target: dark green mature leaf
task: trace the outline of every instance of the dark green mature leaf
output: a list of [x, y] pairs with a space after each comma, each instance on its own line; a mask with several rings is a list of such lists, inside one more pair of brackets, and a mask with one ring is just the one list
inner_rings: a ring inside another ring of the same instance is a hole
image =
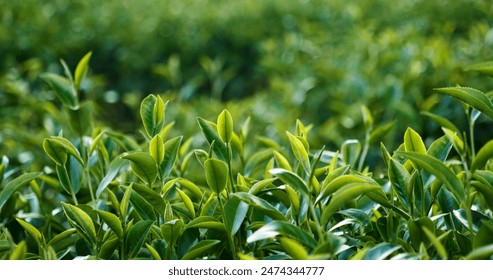
[[275, 236], [282, 235], [288, 237], [301, 243], [313, 249], [317, 246], [317, 241], [308, 233], [301, 228], [294, 225], [288, 222], [284, 221], [274, 221], [265, 225], [248, 237], [247, 242], [250, 243], [257, 241], [277, 237]]
[[125, 255], [127, 259], [131, 259], [135, 257], [138, 253], [143, 245], [149, 231], [154, 221], [144, 220], [136, 223], [130, 230], [127, 235], [125, 239]]
[[88, 70], [88, 64], [92, 55], [92, 52], [89, 52], [80, 60], [77, 66], [75, 71], [74, 82], [75, 89], [78, 90], [80, 89], [80, 85], [83, 80], [87, 74]]
[[476, 169], [483, 168], [486, 163], [489, 159], [493, 157], [493, 140], [491, 140], [482, 147], [478, 152], [474, 160], [471, 165], [471, 172], [474, 172]]
[[218, 158], [222, 160], [226, 160], [227, 158], [227, 151], [226, 144], [222, 141], [217, 132], [217, 125], [211, 122], [206, 120], [199, 117], [198, 116], [197, 120], [200, 127], [205, 137], [209, 144], [215, 143], [213, 149], [213, 150], [218, 157]]
[[56, 171], [59, 182], [62, 188], [69, 194], [75, 194], [71, 181], [69, 173], [66, 168], [67, 167], [57, 164], [56, 167]]
[[188, 251], [182, 258], [182, 260], [192, 260], [201, 257], [213, 248], [222, 242], [219, 240], [202, 240], [191, 247]]
[[249, 208], [249, 205], [241, 200], [235, 196], [231, 196], [228, 200], [224, 205], [224, 221], [226, 229], [231, 236], [235, 235], [237, 231], [238, 231], [246, 216]]
[[309, 195], [309, 191], [307, 186], [305, 182], [298, 175], [293, 172], [280, 168], [276, 168], [269, 171], [272, 175], [277, 176], [280, 180], [289, 185], [301, 193], [305, 195]]
[[393, 253], [401, 248], [401, 246], [387, 243], [380, 243], [367, 251], [363, 259], [366, 260], [383, 260], [389, 256]]
[[212, 191], [218, 194], [222, 192], [225, 188], [227, 183], [228, 177], [228, 167], [226, 163], [220, 160], [212, 158], [205, 161], [204, 165], [205, 171], [205, 176], [207, 183]]
[[141, 196], [141, 195], [134, 191], [132, 191], [130, 199], [130, 203], [132, 204], [133, 208], [142, 219], [147, 220], [156, 220], [156, 214], [154, 209], [152, 205]]
[[133, 191], [134, 191], [144, 198], [146, 202], [147, 202], [151, 205], [160, 213], [164, 213], [166, 206], [164, 199], [157, 193], [152, 189], [147, 186], [140, 184], [133, 184]]
[[169, 176], [175, 163], [178, 154], [180, 149], [181, 142], [183, 138], [183, 136], [179, 136], [171, 139], [165, 142], [165, 148], [166, 154], [165, 152], [163, 160], [160, 166], [160, 170], [162, 178], [165, 178]]
[[63, 165], [67, 162], [68, 154], [62, 144], [55, 140], [50, 138], [46, 138], [43, 142], [43, 148], [45, 152], [55, 163], [59, 165]]
[[435, 158], [428, 155], [411, 152], [395, 152], [409, 159], [420, 167], [424, 169], [434, 175], [447, 186], [457, 199], [461, 201], [461, 202], [465, 202], [465, 194], [463, 185], [460, 181], [450, 169], [445, 166], [442, 162]]
[[55, 236], [49, 241], [47, 245], [55, 248], [58, 244], [66, 240], [75, 233], [77, 232], [76, 229], [72, 228], [70, 228], [60, 233]]
[[44, 73], [39, 76], [53, 89], [53, 90], [64, 106], [72, 108], [77, 108], [78, 104], [77, 96], [72, 87], [68, 79], [56, 74], [52, 73]]
[[175, 219], [173, 220], [167, 221], [166, 223], [161, 226], [161, 232], [164, 238], [168, 245], [169, 246], [174, 246], [174, 245], [180, 237], [182, 233], [183, 227], [183, 221], [180, 219]]
[[488, 118], [493, 119], [493, 105], [491, 101], [487, 96], [487, 95], [480, 91], [476, 89], [465, 87], [448, 87], [444, 88], [440, 88], [434, 89], [440, 93], [444, 93], [453, 97], [463, 102], [481, 112], [487, 116]]
[[90, 216], [85, 212], [79, 208], [75, 206], [62, 202], [61, 202], [64, 212], [70, 224], [76, 229], [78, 234], [84, 238], [89, 244], [95, 245], [97, 242], [96, 231], [92, 220]]
[[113, 231], [118, 237], [123, 237], [124, 232], [120, 221], [118, 217], [114, 214], [113, 213], [101, 210], [95, 210], [102, 219]]
[[392, 187], [405, 207], [409, 207], [408, 195], [407, 194], [407, 189], [411, 176], [407, 170], [397, 161], [395, 159], [391, 158], [389, 162], [388, 174]]
[[274, 219], [279, 220], [286, 220], [286, 217], [278, 210], [265, 200], [256, 196], [247, 193], [239, 192], [241, 193], [236, 193], [232, 195], [236, 196], [253, 207], [254, 208], [260, 211], [266, 215]]
[[431, 119], [436, 122], [442, 127], [444, 127], [454, 132], [459, 134], [461, 133], [460, 131], [452, 122], [445, 118], [434, 114], [429, 112], [421, 112], [421, 114]]
[[333, 214], [335, 213], [343, 206], [348, 202], [353, 199], [368, 192], [373, 191], [380, 190], [381, 188], [378, 184], [370, 183], [350, 183], [345, 185], [336, 191], [332, 196], [327, 206], [322, 210], [321, 221], [322, 225], [326, 225]]
[[8, 183], [0, 194], [0, 212], [7, 201], [12, 195], [14, 193], [21, 188], [33, 180], [37, 178], [43, 174], [42, 172], [30, 172], [32, 173], [27, 173], [20, 176], [14, 179]]
[[103, 192], [109, 184], [117, 175], [119, 171], [127, 165], [128, 161], [120, 157], [116, 157], [110, 164], [107, 173], [98, 186], [96, 193], [96, 197], [99, 197]]
[[442, 136], [433, 142], [430, 146], [427, 152], [428, 155], [436, 158], [440, 161], [445, 161], [449, 154], [452, 147], [452, 143], [450, 141], [446, 136]]
[[110, 259], [113, 254], [120, 244], [120, 239], [117, 235], [113, 235], [107, 239], [101, 246], [100, 250], [98, 252], [98, 258], [101, 259]]
[[131, 167], [133, 171], [138, 177], [149, 185], [151, 185], [156, 180], [158, 173], [157, 165], [155, 161], [149, 153], [141, 152], [132, 152], [134, 153], [125, 154], [121, 157], [131, 161]]
[[90, 134], [92, 130], [93, 126], [93, 119], [94, 121], [93, 115], [94, 107], [92, 101], [86, 101], [76, 108], [73, 109], [68, 107], [65, 111], [68, 119], [68, 123], [73, 132], [79, 136], [79, 137]]
[[217, 121], [217, 128], [218, 134], [220, 138], [224, 143], [228, 143], [231, 141], [233, 133], [233, 119], [229, 111], [225, 109], [219, 114]]

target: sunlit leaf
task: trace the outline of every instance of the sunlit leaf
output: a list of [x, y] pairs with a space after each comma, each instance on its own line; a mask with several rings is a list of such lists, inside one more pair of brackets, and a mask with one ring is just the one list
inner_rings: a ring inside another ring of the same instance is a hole
[[131, 161], [131, 167], [134, 172], [138, 177], [149, 185], [151, 185], [157, 179], [158, 171], [156, 163], [152, 156], [148, 153], [142, 152], [134, 152], [132, 153], [125, 154], [121, 157]]
[[493, 119], [493, 105], [490, 99], [482, 92], [476, 89], [466, 87], [462, 87], [454, 87], [438, 88], [434, 90], [451, 96], [459, 100], [481, 112], [487, 116], [488, 118]]

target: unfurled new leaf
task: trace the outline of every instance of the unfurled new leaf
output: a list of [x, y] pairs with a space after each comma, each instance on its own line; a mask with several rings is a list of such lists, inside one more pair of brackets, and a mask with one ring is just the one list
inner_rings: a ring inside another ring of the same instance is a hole
[[163, 139], [158, 135], [155, 135], [151, 140], [149, 144], [149, 152], [152, 157], [153, 157], [157, 164], [159, 166], [164, 159], [165, 155], [165, 147]]
[[83, 238], [90, 244], [94, 245], [97, 244], [96, 230], [95, 229], [94, 224], [90, 216], [86, 212], [79, 208], [75, 206], [62, 202], [61, 202], [64, 212], [70, 224], [76, 229], [78, 234]]
[[43, 73], [40, 77], [51, 87], [57, 96], [64, 106], [71, 108], [75, 108], [78, 106], [78, 102], [76, 93], [73, 89], [68, 79], [56, 74], [52, 73]]
[[80, 85], [83, 80], [87, 74], [88, 70], [88, 64], [92, 55], [92, 52], [89, 52], [80, 60], [77, 66], [75, 71], [74, 82], [75, 89], [78, 90], [80, 89]]
[[227, 183], [228, 177], [228, 168], [227, 164], [222, 161], [215, 159], [207, 159], [204, 164], [206, 181], [212, 191], [213, 191], [217, 194], [221, 193], [225, 188]]
[[229, 111], [225, 109], [219, 114], [217, 121], [217, 128], [218, 134], [220, 138], [224, 143], [228, 143], [231, 141], [233, 134], [233, 119]]

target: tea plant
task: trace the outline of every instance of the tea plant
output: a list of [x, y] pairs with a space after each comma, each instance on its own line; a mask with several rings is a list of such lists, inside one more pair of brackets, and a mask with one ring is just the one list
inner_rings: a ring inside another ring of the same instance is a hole
[[[2, 259], [228, 259], [489, 259], [493, 253], [492, 239], [493, 173], [492, 168], [493, 140], [476, 149], [474, 135], [475, 122], [481, 114], [493, 120], [493, 105], [486, 94], [478, 90], [459, 86], [435, 89], [438, 93], [454, 97], [462, 103], [469, 128], [467, 132], [460, 131], [453, 122], [430, 112], [422, 113], [442, 127], [443, 135], [427, 146], [418, 132], [409, 127], [405, 132], [401, 144], [395, 151], [388, 151], [384, 144], [379, 145], [386, 172], [376, 174], [366, 163], [367, 154], [393, 126], [374, 126], [373, 116], [367, 107], [361, 105], [361, 114], [365, 129], [363, 140], [348, 139], [335, 152], [310, 143], [311, 126], [298, 121], [283, 137], [287, 145], [254, 134], [249, 119], [239, 125], [235, 120], [235, 112], [224, 109], [213, 121], [198, 117], [196, 127], [203, 134], [191, 137], [170, 136], [177, 119], [168, 122], [167, 109], [174, 104], [165, 102], [160, 95], [152, 94], [141, 100], [139, 113], [142, 125], [138, 134], [124, 134], [96, 121], [92, 100], [82, 101], [80, 87], [87, 74], [91, 52], [81, 59], [73, 74], [62, 60], [65, 76], [48, 73], [41, 76], [58, 98], [58, 134], [45, 138], [39, 146], [50, 161], [41, 171], [23, 173], [10, 169], [8, 159], [3, 157], [0, 167], [0, 255]], [[491, 73], [491, 63], [472, 66], [471, 70]]]

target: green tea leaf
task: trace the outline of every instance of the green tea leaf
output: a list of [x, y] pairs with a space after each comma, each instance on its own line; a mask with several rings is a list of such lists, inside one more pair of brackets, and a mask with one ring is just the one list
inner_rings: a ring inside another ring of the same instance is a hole
[[176, 190], [184, 203], [192, 218], [193, 220], [195, 217], [195, 211], [193, 203], [189, 196], [184, 192], [181, 190], [177, 188], [176, 189]]
[[149, 185], [151, 185], [156, 180], [158, 173], [157, 165], [153, 158], [149, 153], [141, 152], [135, 152], [131, 153], [125, 154], [121, 157], [131, 161], [131, 167], [133, 171], [138, 177]]
[[399, 162], [390, 157], [388, 170], [388, 174], [392, 187], [397, 194], [400, 200], [406, 208], [409, 208], [409, 201], [407, 193], [407, 189], [411, 176], [407, 170]]
[[226, 228], [228, 232], [231, 236], [235, 235], [237, 231], [238, 231], [246, 216], [249, 208], [248, 204], [242, 201], [236, 196], [231, 196], [228, 200], [224, 205], [224, 221]]
[[64, 106], [71, 107], [69, 108], [74, 108], [78, 107], [78, 103], [77, 96], [72, 87], [68, 79], [56, 74], [52, 73], [44, 73], [40, 75], [40, 76], [53, 90]]
[[490, 260], [492, 255], [493, 255], [493, 244], [488, 245], [484, 246], [475, 249], [468, 254], [465, 258], [467, 260]]
[[24, 240], [22, 240], [12, 252], [9, 258], [9, 260], [26, 260], [27, 248], [26, 241]]
[[154, 158], [155, 162], [159, 165], [163, 162], [165, 155], [165, 147], [163, 139], [158, 135], [155, 135], [151, 140], [149, 144], [149, 151], [150, 155]]
[[123, 228], [119, 219], [116, 215], [110, 212], [105, 211], [95, 209], [97, 210], [95, 210], [102, 219], [111, 229], [118, 237], [123, 237], [124, 233]]
[[183, 221], [180, 219], [176, 219], [169, 221], [162, 225], [161, 228], [161, 232], [164, 238], [168, 245], [169, 246], [174, 246], [180, 236], [181, 236], [183, 228]]
[[75, 194], [71, 181], [69, 173], [66, 168], [67, 167], [57, 164], [56, 167], [56, 171], [59, 182], [64, 191], [65, 191], [69, 194]]
[[227, 158], [227, 151], [226, 144], [222, 141], [217, 132], [217, 125], [211, 122], [201, 118], [197, 118], [198, 123], [202, 132], [209, 144], [215, 143], [213, 149], [214, 153], [216, 154], [218, 158], [222, 160], [226, 160]]
[[351, 166], [354, 166], [360, 154], [361, 150], [361, 145], [359, 141], [355, 139], [345, 140], [341, 147], [341, 152], [343, 161], [347, 164]]
[[274, 221], [265, 225], [256, 231], [250, 236], [248, 237], [247, 242], [250, 243], [257, 241], [277, 237], [275, 236], [282, 235], [288, 237], [298, 242], [307, 246], [312, 249], [317, 246], [317, 241], [309, 234], [301, 228], [294, 225], [288, 222], [284, 221]]
[[408, 152], [413, 152], [421, 154], [426, 154], [427, 151], [425, 146], [420, 135], [415, 131], [411, 128], [408, 128], [405, 133], [404, 136], [404, 143], [405, 151]]
[[322, 225], [326, 225], [331, 217], [335, 213], [343, 206], [348, 202], [353, 199], [368, 192], [373, 191], [380, 190], [381, 187], [377, 184], [371, 183], [351, 183], [345, 185], [336, 191], [332, 196], [327, 206], [323, 208], [321, 216], [321, 221]]
[[322, 190], [315, 202], [316, 203], [323, 200], [328, 196], [334, 193], [343, 187], [349, 184], [355, 183], [366, 184], [373, 184], [378, 185], [374, 180], [369, 177], [364, 176], [360, 175], [356, 175], [348, 174], [349, 175], [344, 175], [337, 177], [329, 182], [327, 185], [322, 185]]
[[277, 177], [286, 184], [287, 184], [296, 189], [296, 190], [304, 195], [308, 196], [309, 195], [309, 191], [307, 186], [305, 182], [296, 174], [290, 171], [284, 169], [278, 168], [274, 168], [269, 171], [272, 175]]
[[29, 223], [21, 219], [17, 218], [16, 217], [16, 221], [25, 229], [27, 233], [33, 237], [37, 243], [40, 249], [42, 249], [44, 245], [44, 237], [40, 231], [32, 225]]
[[159, 213], [164, 213], [166, 206], [164, 199], [159, 195], [161, 194], [156, 193], [153, 189], [141, 184], [132, 184], [133, 190], [134, 191], [144, 198], [146, 202], [153, 206]]
[[143, 245], [148, 233], [149, 232], [154, 221], [144, 220], [136, 223], [130, 230], [127, 235], [125, 239], [125, 255], [127, 259], [131, 259], [135, 257], [138, 253]]
[[120, 210], [120, 216], [124, 224], [127, 216], [128, 209], [130, 202], [131, 195], [133, 190], [133, 184], [130, 184], [126, 189], [120, 203], [120, 207], [119, 212]]
[[205, 161], [204, 165], [205, 171], [205, 176], [207, 183], [212, 191], [218, 194], [222, 192], [225, 188], [227, 183], [228, 177], [228, 168], [227, 164], [220, 160], [214, 159], [212, 158]]
[[50, 139], [55, 141], [64, 147], [65, 151], [71, 155], [83, 166], [84, 166], [84, 162], [78, 150], [77, 149], [68, 139], [61, 137], [52, 136]]
[[160, 96], [152, 95], [148, 95], [141, 103], [140, 110], [140, 114], [144, 127], [145, 131], [150, 138], [154, 137], [157, 134], [159, 134], [164, 125], [164, 121], [165, 107], [166, 105], [163, 101]]
[[96, 231], [92, 220], [88, 214], [79, 208], [75, 206], [62, 202], [61, 202], [64, 212], [70, 224], [76, 229], [78, 234], [84, 238], [88, 243], [93, 245], [97, 244]]
[[167, 151], [164, 155], [163, 161], [162, 162], [160, 166], [160, 170], [162, 178], [165, 178], [169, 176], [172, 170], [179, 152], [181, 143], [183, 136], [179, 136], [171, 139], [165, 142], [165, 151]]
[[308, 174], [311, 170], [310, 166], [310, 162], [307, 150], [306, 150], [304, 145], [299, 138], [298, 138], [290, 133], [290, 132], [286, 131], [291, 148], [292, 151], [295, 157], [300, 163], [303, 167], [306, 173]]
[[465, 87], [448, 87], [444, 88], [440, 88], [434, 89], [440, 93], [444, 93], [453, 97], [459, 100], [481, 112], [487, 116], [488, 118], [493, 119], [493, 105], [490, 99], [482, 92], [476, 89]]
[[281, 244], [286, 252], [287, 253], [295, 260], [307, 260], [308, 258], [308, 254], [305, 248], [298, 242], [292, 239], [284, 237], [284, 238], [279, 239], [281, 240]]
[[224, 223], [220, 222], [215, 218], [210, 216], [200, 216], [189, 222], [186, 226], [186, 228], [200, 228], [216, 230], [221, 231], [226, 233], [226, 229]]
[[368, 250], [363, 259], [366, 260], [383, 260], [385, 259], [393, 253], [401, 248], [401, 246], [387, 243], [381, 243]]
[[488, 142], [478, 151], [474, 160], [471, 165], [471, 172], [474, 172], [476, 169], [483, 168], [486, 163], [489, 159], [493, 157], [493, 140], [492, 140]]
[[230, 143], [233, 133], [233, 119], [229, 111], [225, 109], [219, 114], [217, 121], [217, 128], [218, 134], [221, 140], [225, 143]]
[[276, 151], [273, 151], [274, 156], [278, 167], [289, 171], [292, 171], [292, 169], [288, 160], [280, 153]]
[[3, 189], [0, 194], [0, 211], [1, 211], [7, 201], [12, 195], [14, 193], [27, 184], [33, 180], [37, 178], [43, 174], [42, 172], [30, 172], [32, 173], [27, 173], [20, 176], [14, 179], [7, 184]]
[[257, 195], [260, 192], [265, 188], [273, 183], [278, 178], [268, 178], [270, 179], [266, 179], [259, 181], [252, 186], [249, 191], [249, 193], [253, 195]]
[[442, 162], [435, 158], [425, 154], [421, 154], [412, 152], [395, 152], [409, 159], [420, 167], [424, 169], [434, 175], [447, 186], [450, 190], [456, 197], [460, 202], [465, 202], [465, 194], [463, 185], [460, 181], [450, 169], [445, 166]]
[[88, 64], [92, 55], [92, 52], [89, 52], [80, 60], [77, 66], [75, 71], [74, 84], [76, 90], [79, 90], [80, 86], [81, 83], [87, 74], [88, 70]]
[[49, 241], [47, 245], [55, 248], [58, 244], [66, 240], [75, 233], [77, 232], [77, 230], [73, 228], [70, 228], [60, 233], [55, 236]]
[[73, 132], [80, 137], [82, 136], [91, 134], [93, 126], [93, 122], [94, 118], [93, 115], [94, 107], [92, 101], [86, 101], [76, 108], [66, 108], [65, 112], [68, 119], [68, 123]]
[[96, 193], [96, 197], [99, 198], [100, 196], [113, 179], [117, 176], [119, 171], [127, 165], [128, 161], [120, 157], [116, 157], [110, 164], [108, 170], [106, 174], [98, 186]]
[[382, 126], [377, 127], [373, 130], [371, 131], [370, 135], [369, 144], [372, 145], [380, 142], [392, 129], [394, 127], [395, 121], [393, 121], [391, 122], [386, 124]]
[[55, 163], [59, 165], [63, 165], [67, 162], [68, 154], [63, 146], [59, 142], [55, 140], [50, 138], [46, 138], [43, 142], [43, 148], [45, 152]]
[[202, 240], [191, 247], [188, 251], [182, 258], [182, 260], [193, 260], [203, 256], [205, 254], [209, 251], [210, 251], [219, 244], [222, 242], [219, 240]]
[[445, 118], [431, 113], [429, 112], [421, 112], [421, 114], [431, 119], [436, 122], [442, 127], [446, 128], [456, 133], [460, 134], [460, 131], [452, 122]]
[[250, 193], [239, 192], [232, 195], [237, 197], [243, 201], [247, 203], [254, 208], [260, 211], [273, 219], [278, 220], [286, 220], [286, 217], [278, 210], [265, 200], [256, 196], [249, 194]]
[[120, 239], [117, 235], [113, 235], [107, 239], [101, 246], [100, 250], [98, 252], [98, 258], [101, 259], [110, 259], [113, 254], [120, 244]]

